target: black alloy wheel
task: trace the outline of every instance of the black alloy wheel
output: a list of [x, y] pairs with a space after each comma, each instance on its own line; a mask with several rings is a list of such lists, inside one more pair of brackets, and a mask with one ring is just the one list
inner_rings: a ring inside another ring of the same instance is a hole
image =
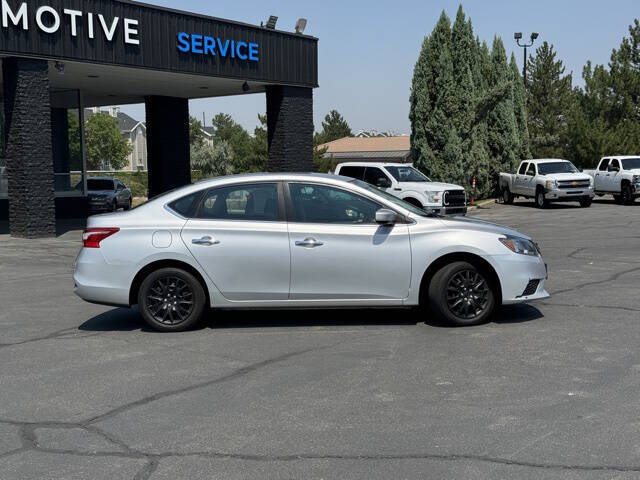
[[434, 275], [429, 288], [429, 301], [433, 311], [442, 319], [453, 325], [460, 326], [474, 325], [485, 322], [490, 316], [495, 308], [496, 298], [494, 288], [485, 272], [468, 262], [455, 262], [444, 267]]
[[202, 285], [194, 276], [183, 270], [172, 268], [165, 268], [152, 273], [143, 281], [138, 294], [138, 302], [140, 310], [145, 321], [156, 330], [165, 331], [183, 331], [193, 326], [201, 319], [204, 308], [206, 297]]

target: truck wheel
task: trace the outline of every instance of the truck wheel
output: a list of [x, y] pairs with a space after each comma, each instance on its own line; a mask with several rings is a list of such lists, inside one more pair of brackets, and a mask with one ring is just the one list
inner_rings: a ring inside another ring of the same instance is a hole
[[141, 284], [138, 294], [138, 305], [143, 318], [155, 330], [166, 332], [176, 332], [186, 330], [196, 325], [200, 320], [204, 312], [206, 301], [206, 295], [202, 284], [189, 272], [175, 268], [162, 268], [149, 274]]
[[583, 208], [587, 208], [591, 207], [592, 203], [592, 198], [590, 197], [585, 197], [580, 200], [580, 206]]
[[514, 200], [514, 196], [511, 193], [508, 187], [503, 190], [502, 196], [503, 198], [503, 203], [508, 205], [512, 204]]
[[622, 186], [621, 195], [621, 200], [622, 204], [626, 205], [630, 205], [634, 202], [633, 196], [630, 185], [624, 185]]
[[619, 195], [613, 195], [613, 196], [615, 203], [620, 204], [622, 203], [622, 197]]
[[442, 320], [456, 326], [468, 326], [480, 324], [486, 322], [493, 312], [495, 307], [496, 297], [493, 286], [485, 273], [469, 262], [459, 261], [445, 266], [436, 273], [430, 282], [428, 294], [429, 304], [433, 312]]
[[542, 189], [538, 189], [536, 193], [535, 200], [536, 206], [541, 209], [547, 208], [548, 206], [548, 202]]

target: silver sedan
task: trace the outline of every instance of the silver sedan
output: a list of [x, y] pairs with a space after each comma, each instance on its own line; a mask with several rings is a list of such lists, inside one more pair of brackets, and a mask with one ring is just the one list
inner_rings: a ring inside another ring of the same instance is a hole
[[428, 213], [363, 182], [339, 176], [312, 174], [253, 174], [212, 179], [168, 193], [130, 211], [90, 217], [74, 270], [75, 293], [89, 302], [118, 306], [138, 305], [142, 316], [153, 328], [164, 331], [179, 331], [195, 326], [208, 308], [394, 307], [425, 306], [425, 311], [455, 325], [471, 325], [487, 321], [497, 305], [525, 302], [548, 297], [544, 284], [548, 273], [537, 245], [526, 235], [504, 227], [465, 218], [445, 218]]

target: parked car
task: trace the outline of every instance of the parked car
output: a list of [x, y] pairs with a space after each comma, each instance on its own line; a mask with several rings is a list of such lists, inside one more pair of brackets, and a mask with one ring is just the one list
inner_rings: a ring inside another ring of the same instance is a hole
[[82, 248], [74, 266], [75, 293], [89, 302], [127, 307], [138, 303], [141, 314], [151, 327], [163, 331], [185, 330], [198, 322], [206, 308], [293, 308], [430, 306], [435, 315], [455, 325], [470, 325], [488, 321], [496, 305], [517, 303], [549, 297], [544, 284], [548, 274], [539, 249], [529, 237], [512, 229], [462, 217], [444, 217], [430, 213], [366, 183], [328, 174], [246, 174], [213, 179], [172, 191], [130, 211], [89, 217]]
[[335, 174], [357, 179], [382, 189], [395, 196], [406, 201], [419, 208], [423, 208], [436, 213], [441, 213], [445, 215], [463, 215], [467, 214], [466, 194], [463, 187], [451, 184], [434, 182], [410, 164], [394, 163], [349, 162], [340, 164], [336, 167]]
[[636, 198], [640, 197], [640, 155], [636, 156], [626, 156], [606, 157], [601, 159], [595, 170], [584, 170], [584, 173], [593, 177], [595, 186], [595, 193], [599, 195], [612, 194], [616, 202], [628, 205], [632, 204]]
[[595, 195], [593, 178], [587, 174], [581, 173], [570, 161], [559, 159], [539, 159], [523, 161], [518, 169], [516, 174], [500, 173], [499, 184], [502, 198], [505, 204], [512, 204], [515, 197], [534, 198], [537, 208], [546, 208], [550, 202], [565, 202], [572, 201], [579, 202], [580, 207], [589, 208]]
[[91, 212], [116, 211], [121, 208], [125, 210], [131, 209], [133, 196], [131, 190], [124, 185], [120, 180], [110, 177], [91, 177], [87, 179], [87, 192], [89, 200], [89, 207]]

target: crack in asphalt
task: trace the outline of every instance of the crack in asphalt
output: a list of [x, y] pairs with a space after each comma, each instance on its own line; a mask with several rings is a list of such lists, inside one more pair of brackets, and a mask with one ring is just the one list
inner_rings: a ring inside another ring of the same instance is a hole
[[619, 272], [617, 272], [605, 279], [597, 281], [586, 282], [572, 287], [551, 292], [551, 295], [555, 295], [567, 293], [576, 291], [587, 287], [600, 285], [612, 282], [625, 275], [636, 272], [640, 271], [640, 267], [635, 267], [630, 269]]
[[[72, 328], [67, 328], [53, 332], [44, 336], [32, 338], [16, 342], [8, 343], [0, 343], [0, 349], [3, 348], [14, 346], [24, 345], [29, 343], [48, 340], [63, 337], [66, 335], [75, 331], [79, 331], [77, 327], [70, 327]], [[84, 336], [81, 337], [84, 338]]]
[[560, 303], [540, 302], [539, 305], [550, 306], [566, 307], [583, 308], [589, 308], [611, 310], [617, 310], [633, 312], [640, 312], [640, 309], [630, 307], [614, 306], [600, 305], [602, 306], [594, 305], [585, 305], [564, 303]]

